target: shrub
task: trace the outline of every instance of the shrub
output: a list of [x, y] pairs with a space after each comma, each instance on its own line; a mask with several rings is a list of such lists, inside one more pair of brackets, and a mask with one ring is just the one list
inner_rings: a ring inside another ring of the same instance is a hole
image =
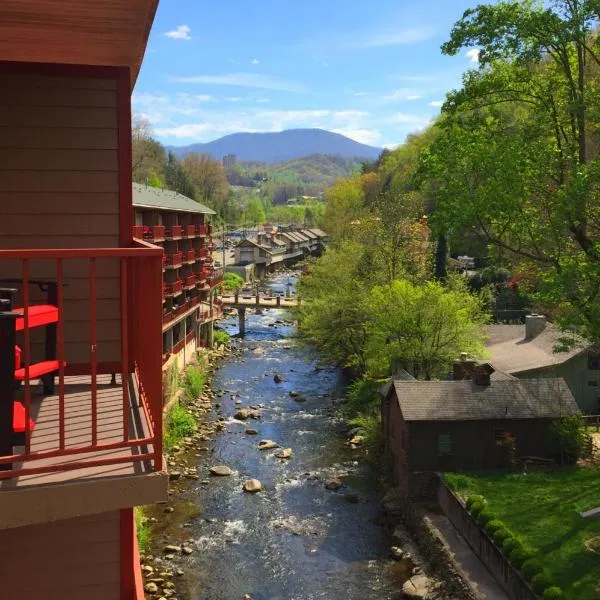
[[502, 547], [503, 543], [509, 539], [513, 537], [510, 531], [504, 527], [498, 529], [493, 533], [492, 537], [498, 546]]
[[533, 577], [531, 581], [533, 588], [537, 595], [542, 595], [544, 591], [552, 586], [552, 581], [550, 576], [546, 573], [542, 571], [538, 573]]
[[577, 460], [583, 457], [588, 456], [593, 448], [592, 439], [587, 431], [585, 422], [580, 415], [571, 415], [561, 419], [554, 424], [554, 431], [559, 440], [563, 455], [567, 464], [575, 464]]
[[510, 556], [510, 553], [517, 548], [521, 548], [522, 546], [520, 542], [514, 537], [508, 537], [502, 544], [502, 551], [506, 556]]
[[485, 499], [483, 496], [479, 495], [473, 495], [468, 498], [466, 502], [466, 506], [468, 510], [471, 510], [472, 505], [476, 503], [481, 503], [483, 506], [485, 503]]
[[523, 563], [521, 567], [521, 571], [526, 579], [528, 581], [532, 581], [533, 577], [543, 571], [543, 567], [539, 561], [535, 557], [527, 560]]
[[454, 491], [458, 491], [463, 490], [469, 488], [472, 482], [471, 478], [463, 474], [458, 473], [454, 473], [449, 477], [446, 478], [450, 486]]
[[564, 600], [565, 596], [563, 592], [558, 586], [553, 586], [546, 589], [543, 594], [543, 600]]
[[489, 535], [493, 537], [493, 534], [498, 530], [505, 528], [505, 526], [503, 522], [498, 519], [491, 519], [485, 526], [485, 530]]
[[165, 421], [165, 426], [163, 435], [164, 439], [164, 446], [167, 453], [185, 437], [191, 435], [196, 430], [196, 422], [192, 414], [187, 411], [180, 403], [175, 403], [169, 413]]
[[187, 399], [191, 400], [195, 400], [202, 394], [206, 380], [206, 375], [199, 367], [190, 367], [185, 371], [184, 382], [184, 388]]
[[494, 519], [494, 515], [493, 514], [489, 509], [485, 508], [478, 514], [477, 521], [481, 526], [484, 526], [493, 519]]
[[229, 291], [234, 291], [239, 289], [244, 286], [245, 282], [243, 278], [237, 274], [228, 272], [224, 274], [223, 279], [224, 284], [224, 288]]
[[477, 518], [480, 513], [485, 509], [485, 505], [483, 503], [479, 502], [474, 502], [469, 509], [474, 518]]
[[509, 555], [509, 559], [513, 566], [518, 569], [521, 569], [523, 563], [532, 557], [532, 553], [528, 550], [522, 547], [517, 547], [511, 551]]

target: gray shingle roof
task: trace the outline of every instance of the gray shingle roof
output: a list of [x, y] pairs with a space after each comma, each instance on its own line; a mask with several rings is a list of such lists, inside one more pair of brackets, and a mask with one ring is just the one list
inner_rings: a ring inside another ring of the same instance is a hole
[[455, 381], [394, 381], [394, 389], [405, 421], [456, 421], [508, 419], [552, 418], [581, 413], [568, 387], [562, 378], [540, 378], [538, 379], [512, 379], [492, 380], [489, 386], [477, 385], [473, 380]]
[[158, 208], [164, 210], [187, 212], [200, 213], [214, 215], [215, 211], [198, 202], [187, 197], [177, 192], [140, 184], [133, 183], [133, 207], [139, 207]]
[[507, 325], [497, 324], [486, 326], [486, 333], [488, 337], [487, 345], [490, 356], [490, 363], [498, 370], [508, 373], [518, 373], [545, 368], [564, 363], [585, 350], [590, 345], [584, 342], [576, 342], [572, 349], [566, 352], [554, 352], [554, 348], [565, 334], [551, 324], [547, 324], [545, 329], [535, 337], [531, 339], [525, 339], [525, 325]]

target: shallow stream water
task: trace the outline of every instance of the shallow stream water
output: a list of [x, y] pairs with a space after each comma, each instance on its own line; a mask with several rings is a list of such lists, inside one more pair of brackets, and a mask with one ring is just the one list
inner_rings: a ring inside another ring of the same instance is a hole
[[[268, 310], [259, 315], [247, 310], [246, 337], [236, 342], [241, 349], [240, 355], [226, 358], [213, 379], [213, 390], [223, 392], [212, 418], [225, 417], [226, 429], [209, 441], [209, 451], [200, 457], [200, 480], [193, 482], [180, 496], [194, 516], [178, 534], [192, 542], [196, 550], [182, 561], [187, 591], [178, 595], [190, 600], [240, 600], [248, 593], [253, 600], [383, 600], [399, 598], [403, 577], [402, 566], [388, 559], [390, 542], [379, 522], [381, 514], [374, 470], [345, 444], [344, 425], [335, 408], [335, 401], [343, 396], [345, 383], [339, 370], [320, 366], [312, 352], [298, 347], [294, 339], [294, 327], [282, 322], [291, 317], [286, 311]], [[290, 460], [277, 459], [276, 450], [260, 451], [256, 446], [261, 439], [270, 439], [294, 452]], [[244, 423], [233, 418], [237, 408], [260, 405], [261, 418]], [[211, 477], [207, 483], [209, 466], [217, 464], [228, 465], [235, 473], [230, 477]], [[296, 282], [287, 275], [272, 278], [267, 287], [281, 292]], [[264, 490], [254, 495], [242, 492], [242, 483], [250, 477], [260, 480]], [[345, 484], [337, 491], [326, 490], [323, 482], [332, 477], [341, 477]], [[234, 336], [237, 332], [237, 315], [221, 322], [221, 326]], [[288, 393], [295, 390], [302, 394], [303, 402], [295, 401]], [[245, 434], [247, 427], [258, 429], [259, 435]], [[283, 383], [274, 383], [275, 372], [284, 378]]]

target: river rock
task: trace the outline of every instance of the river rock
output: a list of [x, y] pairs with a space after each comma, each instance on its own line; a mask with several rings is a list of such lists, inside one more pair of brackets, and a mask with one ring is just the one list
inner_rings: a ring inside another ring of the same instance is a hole
[[334, 479], [330, 479], [325, 482], [325, 488], [329, 490], [337, 490], [341, 488], [343, 484], [341, 480], [336, 478], [332, 478]]
[[193, 549], [191, 546], [185, 545], [183, 546], [182, 547], [182, 553], [187, 555], [192, 554], [194, 550]]
[[253, 600], [251, 596], [248, 594], [246, 594], [244, 595], [242, 600]]
[[171, 481], [175, 481], [181, 478], [181, 472], [177, 471], [170, 471], [169, 474], [169, 480]]
[[283, 377], [279, 374], [276, 373], [273, 378], [274, 382], [277, 383], [281, 383], [284, 381]]
[[390, 553], [391, 557], [395, 560], [400, 560], [404, 557], [404, 552], [401, 547], [396, 546], [394, 546], [390, 548]]
[[431, 585], [431, 581], [425, 575], [417, 575], [412, 577], [403, 584], [402, 591], [405, 598], [416, 600], [425, 600], [429, 597], [429, 593]]
[[158, 592], [158, 587], [156, 583], [152, 582], [149, 583], [148, 583], [144, 586], [144, 590], [149, 593], [154, 593]]
[[216, 465], [209, 468], [211, 474], [217, 476], [230, 476], [234, 473], [233, 472], [228, 466], [224, 465]]
[[172, 507], [166, 507], [164, 510], [165, 513], [172, 513], [174, 512], [174, 508]]
[[163, 552], [168, 553], [176, 553], [180, 552], [181, 548], [179, 546], [173, 545], [168, 545], [164, 547]]
[[250, 493], [255, 493], [261, 491], [262, 485], [260, 481], [256, 479], [250, 479], [244, 482], [243, 487], [244, 491]]
[[292, 454], [292, 449], [290, 448], [284, 448], [276, 454], [276, 457], [282, 459], [287, 459], [291, 458]]
[[249, 414], [250, 418], [256, 420], [260, 419], [261, 416], [259, 411], [257, 410], [251, 410]]
[[250, 411], [247, 409], [239, 409], [234, 413], [234, 418], [240, 420], [247, 420], [250, 416]]
[[245, 431], [246, 434], [249, 435], [258, 435], [258, 430], [250, 428], [247, 428]]
[[294, 390], [293, 390], [289, 392], [289, 396], [293, 398], [295, 398], [299, 396], [300, 394], [298, 391]]
[[259, 450], [265, 450], [277, 448], [280, 446], [275, 442], [271, 440], [261, 440], [258, 445]]
[[306, 397], [300, 394], [297, 395], [292, 398], [297, 402], [304, 402], [307, 400]]

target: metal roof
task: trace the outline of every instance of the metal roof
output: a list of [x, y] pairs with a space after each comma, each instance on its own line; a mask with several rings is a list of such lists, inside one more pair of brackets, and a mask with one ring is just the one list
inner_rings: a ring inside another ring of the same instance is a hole
[[394, 389], [405, 421], [458, 421], [512, 419], [554, 418], [581, 413], [569, 388], [563, 378], [511, 379], [492, 379], [490, 385], [479, 385], [472, 380], [452, 381], [416, 381], [394, 380]]
[[192, 199], [177, 192], [140, 184], [133, 182], [133, 206], [138, 207], [157, 208], [163, 210], [196, 213], [200, 213], [214, 215], [215, 211]]

